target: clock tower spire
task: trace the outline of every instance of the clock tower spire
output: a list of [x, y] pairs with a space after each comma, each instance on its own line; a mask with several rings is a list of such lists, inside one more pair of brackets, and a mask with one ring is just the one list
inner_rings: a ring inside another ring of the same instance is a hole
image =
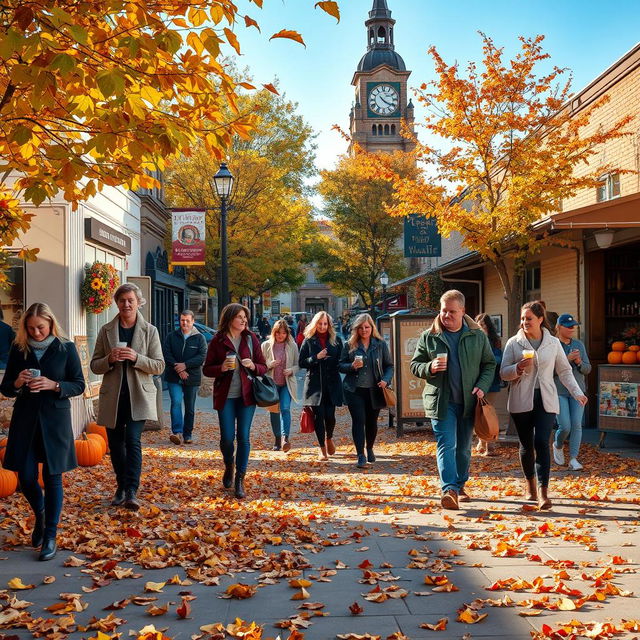
[[403, 58], [395, 51], [394, 34], [395, 21], [391, 16], [386, 0], [373, 0], [373, 5], [365, 22], [367, 37], [367, 51], [361, 59], [353, 76], [352, 84], [355, 88], [355, 101], [350, 114], [351, 153], [355, 142], [366, 151], [383, 152], [390, 152], [398, 150], [409, 151], [415, 146], [413, 142], [401, 136], [401, 128], [403, 120], [413, 130], [414, 115], [412, 102], [407, 98], [407, 82], [411, 72], [407, 71]]

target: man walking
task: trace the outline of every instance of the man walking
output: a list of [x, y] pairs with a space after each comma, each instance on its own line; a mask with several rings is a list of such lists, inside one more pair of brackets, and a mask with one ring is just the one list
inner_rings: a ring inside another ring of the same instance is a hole
[[496, 362], [488, 340], [481, 328], [471, 317], [465, 314], [465, 297], [459, 290], [449, 290], [443, 294], [440, 300], [440, 312], [429, 329], [421, 335], [411, 362], [411, 370], [414, 375], [426, 381], [423, 393], [423, 400], [426, 416], [431, 419], [437, 443], [437, 463], [442, 489], [441, 506], [446, 509], [458, 509], [458, 502], [469, 502], [470, 498], [464, 489], [469, 473], [474, 413], [477, 400], [484, 397], [493, 381]]
[[[194, 313], [190, 310], [183, 310], [180, 316], [180, 328], [168, 334], [164, 340], [163, 351], [166, 365], [165, 377], [168, 387], [171, 403], [171, 430], [170, 441], [175, 444], [181, 444], [181, 436], [185, 444], [191, 444], [195, 413], [195, 403], [198, 389], [202, 381], [202, 366], [206, 357], [207, 345], [205, 338], [194, 326]], [[184, 417], [181, 411], [184, 400]]]

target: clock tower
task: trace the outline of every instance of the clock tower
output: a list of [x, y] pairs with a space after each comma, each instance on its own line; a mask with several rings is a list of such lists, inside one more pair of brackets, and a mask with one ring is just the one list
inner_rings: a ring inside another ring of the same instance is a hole
[[416, 144], [401, 135], [402, 122], [414, 131], [414, 107], [407, 95], [407, 83], [411, 72], [407, 71], [402, 57], [395, 51], [394, 40], [394, 23], [387, 5], [387, 0], [373, 0], [373, 6], [365, 23], [367, 36], [367, 51], [361, 59], [353, 76], [352, 84], [355, 88], [355, 101], [350, 114], [350, 134], [352, 142], [348, 151], [352, 152], [354, 142], [369, 152], [411, 151]]

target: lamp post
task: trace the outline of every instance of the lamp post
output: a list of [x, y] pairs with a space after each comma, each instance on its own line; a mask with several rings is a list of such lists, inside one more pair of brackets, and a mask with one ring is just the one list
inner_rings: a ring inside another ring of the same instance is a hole
[[382, 305], [382, 313], [385, 314], [386, 312], [386, 288], [388, 284], [389, 280], [388, 275], [383, 271], [380, 275], [379, 280], [382, 287], [382, 294], [383, 298]]
[[229, 303], [228, 265], [227, 248], [227, 199], [231, 194], [233, 186], [234, 178], [228, 168], [226, 163], [222, 162], [218, 171], [213, 178], [215, 189], [221, 201], [220, 242], [221, 265], [220, 278], [219, 305], [219, 312]]

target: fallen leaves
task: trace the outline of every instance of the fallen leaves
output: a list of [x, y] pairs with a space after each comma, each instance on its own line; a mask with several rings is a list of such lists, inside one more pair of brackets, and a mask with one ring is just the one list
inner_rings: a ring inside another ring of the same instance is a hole
[[32, 584], [25, 585], [20, 577], [16, 577], [9, 580], [7, 584], [8, 588], [14, 590], [25, 590], [34, 589], [36, 585]]
[[448, 622], [448, 618], [444, 617], [444, 618], [439, 619], [437, 623], [433, 624], [428, 623], [424, 623], [420, 624], [420, 628], [427, 629], [433, 631], [441, 631], [446, 630]]
[[224, 592], [218, 595], [218, 597], [223, 598], [247, 599], [253, 597], [257, 590], [257, 585], [249, 585], [241, 583], [236, 583], [228, 586]]

